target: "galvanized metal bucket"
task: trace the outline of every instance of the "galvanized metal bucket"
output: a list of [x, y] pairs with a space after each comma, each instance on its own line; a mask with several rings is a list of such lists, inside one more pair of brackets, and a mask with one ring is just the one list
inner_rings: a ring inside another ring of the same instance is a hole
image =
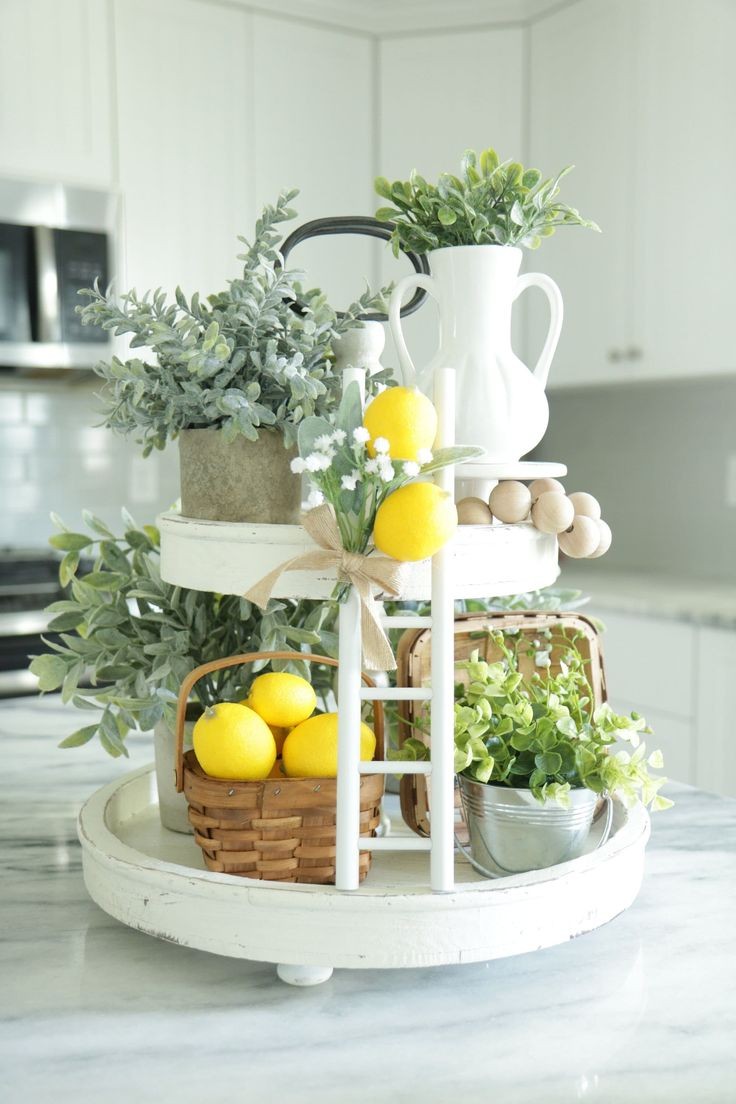
[[[576, 858], [585, 851], [599, 795], [583, 788], [570, 790], [571, 808], [565, 809], [551, 799], [541, 804], [528, 789], [519, 789], [497, 784], [483, 784], [459, 774], [458, 780], [470, 841], [470, 854], [457, 842], [476, 870], [488, 877], [496, 877], [545, 868]], [[606, 796], [607, 818], [598, 847], [605, 843], [610, 833], [613, 807], [610, 796]]]

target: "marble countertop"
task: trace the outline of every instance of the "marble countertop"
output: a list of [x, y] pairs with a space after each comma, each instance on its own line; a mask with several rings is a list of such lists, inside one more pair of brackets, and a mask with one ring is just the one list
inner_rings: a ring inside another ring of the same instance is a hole
[[83, 723], [55, 697], [0, 702], [2, 757], [0, 939], [0, 1062], [3, 1104], [132, 1104], [230, 1104], [235, 1100], [305, 1104], [444, 1104], [448, 1101], [559, 1104], [577, 1101], [722, 1104], [736, 1100], [736, 801], [673, 785], [676, 808], [655, 817], [643, 889], [634, 907], [611, 923], [566, 945], [488, 964], [406, 971], [337, 971], [327, 985], [299, 991], [276, 981], [274, 967], [213, 956], [153, 939], [117, 923], [94, 905], [85, 892], [75, 826], [76, 811], [93, 790], [153, 757], [146, 737], [132, 740], [130, 761], [112, 761], [96, 745], [61, 751], [56, 742]]
[[584, 565], [580, 562], [565, 563], [556, 585], [579, 589], [591, 597], [590, 610], [607, 609], [627, 613], [682, 620], [731, 628], [736, 628], [736, 583], [702, 580], [684, 576], [628, 571], [606, 571], [597, 561]]

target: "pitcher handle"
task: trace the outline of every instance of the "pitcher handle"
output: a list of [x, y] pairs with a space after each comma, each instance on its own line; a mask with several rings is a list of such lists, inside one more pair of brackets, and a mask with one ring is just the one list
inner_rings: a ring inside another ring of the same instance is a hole
[[396, 348], [404, 384], [407, 388], [416, 386], [416, 372], [414, 364], [409, 354], [403, 334], [400, 315], [402, 300], [407, 291], [422, 288], [433, 296], [437, 301], [438, 297], [436, 283], [430, 275], [419, 273], [413, 273], [399, 281], [392, 292], [389, 301], [388, 315], [390, 331]]
[[514, 297], [514, 301], [529, 287], [536, 286], [543, 290], [548, 299], [550, 310], [550, 322], [544, 343], [533, 373], [543, 388], [546, 386], [552, 360], [554, 356], [560, 336], [563, 319], [563, 302], [561, 293], [557, 284], [546, 274], [533, 272], [518, 277]]

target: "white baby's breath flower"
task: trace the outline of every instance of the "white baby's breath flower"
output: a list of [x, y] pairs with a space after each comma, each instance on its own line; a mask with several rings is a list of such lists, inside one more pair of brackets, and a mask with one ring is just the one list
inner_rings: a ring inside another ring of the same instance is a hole
[[380, 467], [380, 462], [378, 458], [372, 458], [366, 461], [364, 470], [368, 474], [378, 474]]
[[290, 467], [292, 472], [296, 474], [301, 474], [306, 470], [306, 463], [304, 459], [300, 457], [295, 457], [291, 462]]
[[534, 661], [536, 666], [542, 668], [547, 668], [551, 665], [551, 661], [549, 653], [545, 651], [539, 651], [535, 653]]
[[373, 442], [373, 446], [376, 453], [381, 454], [388, 454], [390, 447], [389, 442], [385, 437], [379, 436]]
[[305, 469], [310, 472], [314, 472], [327, 470], [330, 466], [330, 458], [324, 454], [313, 453], [305, 458]]
[[343, 429], [338, 429], [333, 432], [332, 437], [332, 441], [337, 444], [340, 445], [344, 444], [346, 437], [346, 433]]
[[406, 477], [411, 479], [419, 475], [420, 471], [420, 465], [413, 461], [405, 461], [403, 464], [403, 472]]
[[360, 474], [356, 472], [350, 475], [343, 475], [341, 481], [342, 488], [350, 491], [354, 491], [360, 479]]
[[432, 461], [433, 457], [432, 451], [427, 448], [422, 448], [417, 451], [417, 461], [422, 465], [428, 464]]
[[367, 442], [370, 438], [370, 433], [364, 426], [354, 428], [352, 436], [355, 443], [362, 444]]
[[379, 469], [379, 474], [382, 481], [389, 484], [395, 475], [395, 471], [393, 467], [390, 463], [380, 464]]
[[315, 439], [314, 446], [319, 452], [326, 452], [332, 447], [332, 434], [323, 434]]
[[307, 499], [307, 506], [310, 508], [314, 508], [323, 504], [324, 502], [324, 495], [318, 489], [312, 489]]

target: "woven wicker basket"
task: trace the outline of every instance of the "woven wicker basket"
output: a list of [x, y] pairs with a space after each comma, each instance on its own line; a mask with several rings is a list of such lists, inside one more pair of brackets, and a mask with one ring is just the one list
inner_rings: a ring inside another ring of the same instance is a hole
[[[337, 779], [333, 778], [276, 778], [255, 782], [223, 780], [205, 776], [192, 750], [184, 754], [183, 741], [186, 706], [192, 688], [201, 677], [219, 669], [266, 659], [305, 660], [336, 667], [337, 661], [322, 656], [290, 652], [255, 652], [210, 662], [193, 670], [182, 683], [178, 703], [176, 734], [176, 789], [185, 793], [196, 840], [209, 870], [257, 879], [318, 884], [335, 884]], [[372, 837], [379, 823], [384, 784], [383, 775], [363, 775], [360, 781], [360, 834]], [[384, 717], [382, 703], [374, 702], [374, 726], [377, 758], [384, 758]], [[360, 851], [360, 881], [364, 880], [370, 866], [371, 852]], [[362, 673], [363, 682], [370, 686], [376, 685], [370, 677]]]
[[[455, 663], [465, 661], [477, 647], [485, 659], [493, 661], [501, 657], [488, 634], [488, 630], [513, 630], [533, 638], [548, 629], [553, 633], [551, 667], [553, 673], [559, 673], [559, 659], [564, 649], [566, 637], [578, 636], [577, 646], [587, 665], [586, 669], [596, 706], [606, 700], [606, 688], [599, 634], [593, 622], [577, 612], [538, 612], [519, 611], [510, 613], [491, 613], [458, 615], [455, 620]], [[405, 631], [397, 649], [398, 685], [412, 687], [428, 686], [431, 681], [431, 629]], [[409, 827], [419, 835], [430, 835], [430, 782], [426, 776], [405, 774], [401, 780], [400, 789], [402, 814]], [[417, 736], [428, 743], [430, 738], [420, 731], [427, 726], [429, 705], [419, 702], [399, 702], [398, 742], [400, 746], [409, 736]], [[462, 817], [459, 794], [456, 793], [457, 827], [458, 837], [466, 841], [467, 833]], [[520, 653], [519, 669], [526, 678], [534, 672], [533, 660]], [[462, 682], [466, 676], [465, 672], [457, 671], [457, 681]]]

